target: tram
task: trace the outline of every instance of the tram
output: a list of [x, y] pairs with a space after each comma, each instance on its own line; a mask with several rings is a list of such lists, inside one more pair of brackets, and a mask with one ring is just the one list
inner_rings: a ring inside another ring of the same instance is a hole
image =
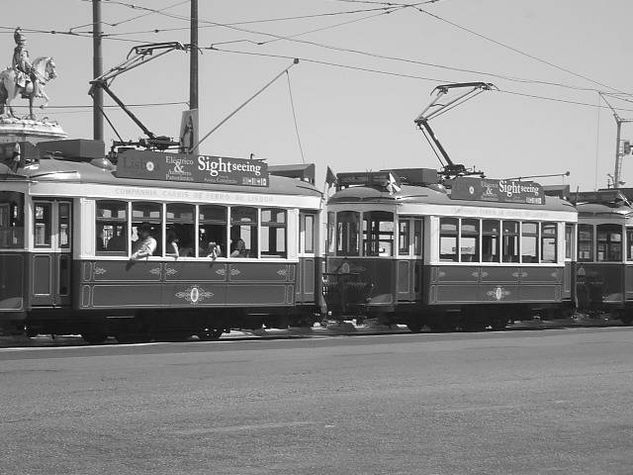
[[546, 196], [542, 186], [534, 182], [490, 179], [466, 176], [443, 180], [434, 169], [394, 169], [378, 172], [337, 174], [337, 191], [328, 199], [325, 292], [328, 309], [334, 317], [359, 316], [373, 317], [386, 324], [404, 323], [414, 332], [426, 325], [436, 330], [502, 328], [509, 319], [525, 319], [540, 315], [569, 313], [573, 305], [573, 278], [574, 243], [578, 218], [574, 206], [560, 197]]
[[[120, 341], [144, 341], [156, 335], [196, 336], [217, 339], [227, 329], [310, 324], [319, 318], [322, 302], [319, 273], [321, 264], [320, 223], [322, 196], [311, 181], [291, 178], [286, 166], [282, 177], [271, 174], [265, 161], [209, 156], [197, 156], [122, 148], [112, 161], [106, 157], [103, 142], [88, 140], [62, 140], [37, 143], [3, 144], [0, 149], [0, 324], [5, 333], [80, 334], [92, 344], [113, 335]], [[139, 258], [136, 250], [145, 229], [152, 253]]]
[[618, 318], [625, 324], [633, 324], [633, 206], [630, 202], [632, 189], [606, 189], [593, 192], [583, 192], [572, 194], [571, 198], [578, 211], [578, 249], [576, 274], [576, 285], [578, 310], [590, 313], [608, 312]]

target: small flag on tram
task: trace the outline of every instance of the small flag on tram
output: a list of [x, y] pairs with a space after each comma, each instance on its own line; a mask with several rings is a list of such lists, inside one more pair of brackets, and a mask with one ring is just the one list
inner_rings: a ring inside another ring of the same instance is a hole
[[337, 180], [336, 176], [333, 172], [329, 166], [327, 168], [326, 176], [326, 180], [325, 180], [328, 186], [328, 188], [330, 188], [336, 184]]
[[388, 175], [388, 182], [386, 186], [386, 187], [390, 194], [391, 195], [401, 190], [401, 188], [398, 183], [398, 182], [391, 172]]

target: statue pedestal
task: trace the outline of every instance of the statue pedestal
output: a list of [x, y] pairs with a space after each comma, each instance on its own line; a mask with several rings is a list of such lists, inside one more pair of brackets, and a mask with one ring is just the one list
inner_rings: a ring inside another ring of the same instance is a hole
[[67, 138], [67, 134], [57, 122], [46, 120], [38, 120], [7, 118], [0, 118], [0, 143], [17, 142], [29, 142], [35, 144], [41, 141], [47, 141]]

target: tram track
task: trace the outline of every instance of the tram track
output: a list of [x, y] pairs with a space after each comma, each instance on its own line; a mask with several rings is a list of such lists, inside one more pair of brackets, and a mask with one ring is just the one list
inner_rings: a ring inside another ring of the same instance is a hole
[[[404, 325], [379, 325], [372, 322], [366, 323], [358, 323], [353, 320], [340, 322], [329, 322], [309, 328], [294, 327], [283, 329], [233, 330], [222, 335], [218, 341], [223, 342], [251, 340], [322, 338], [341, 336], [365, 336], [403, 334], [413, 333]], [[620, 320], [602, 316], [596, 317], [579, 316], [574, 318], [549, 320], [538, 319], [516, 322], [507, 325], [502, 331], [545, 330], [571, 328], [613, 327], [625, 326]], [[0, 348], [23, 348], [78, 346], [92, 346], [83, 340], [80, 335], [37, 335], [32, 337], [20, 336], [0, 336]], [[164, 343], [195, 342], [200, 340], [194, 336], [186, 339], [156, 338], [147, 343]], [[465, 333], [460, 331], [450, 332], [438, 332], [425, 327], [419, 333]], [[107, 345], [116, 345], [120, 343], [114, 338], [109, 338], [102, 344]], [[494, 330], [488, 329], [476, 333], [492, 332]]]

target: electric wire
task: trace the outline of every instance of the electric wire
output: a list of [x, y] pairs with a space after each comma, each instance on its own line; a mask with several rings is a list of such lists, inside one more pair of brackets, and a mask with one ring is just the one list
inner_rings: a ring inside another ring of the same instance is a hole
[[[327, 61], [311, 59], [306, 57], [298, 56], [297, 58], [302, 62], [364, 72], [372, 73], [410, 79], [426, 81], [437, 83], [449, 83], [454, 81], [452, 79], [446, 78], [429, 77], [416, 75], [399, 73], [391, 71], [361, 67]], [[498, 92], [531, 98], [589, 107], [596, 108], [595, 104], [588, 103], [532, 94], [522, 93], [514, 91], [498, 88]], [[293, 59], [293, 56], [265, 53], [252, 52], [221, 48], [212, 46], [200, 48], [223, 53], [281, 59]], [[628, 109], [618, 106], [617, 110], [633, 112], [633, 109]], [[587, 92], [600, 92], [590, 88]], [[602, 109], [606, 109], [606, 106], [598, 106]]]
[[298, 125], [295, 108], [291, 85], [290, 76], [288, 70], [286, 70], [286, 74], [288, 86], [289, 96], [291, 107], [292, 114], [298, 145], [300, 152], [303, 164], [305, 164], [305, 157], [303, 149], [300, 135]]

